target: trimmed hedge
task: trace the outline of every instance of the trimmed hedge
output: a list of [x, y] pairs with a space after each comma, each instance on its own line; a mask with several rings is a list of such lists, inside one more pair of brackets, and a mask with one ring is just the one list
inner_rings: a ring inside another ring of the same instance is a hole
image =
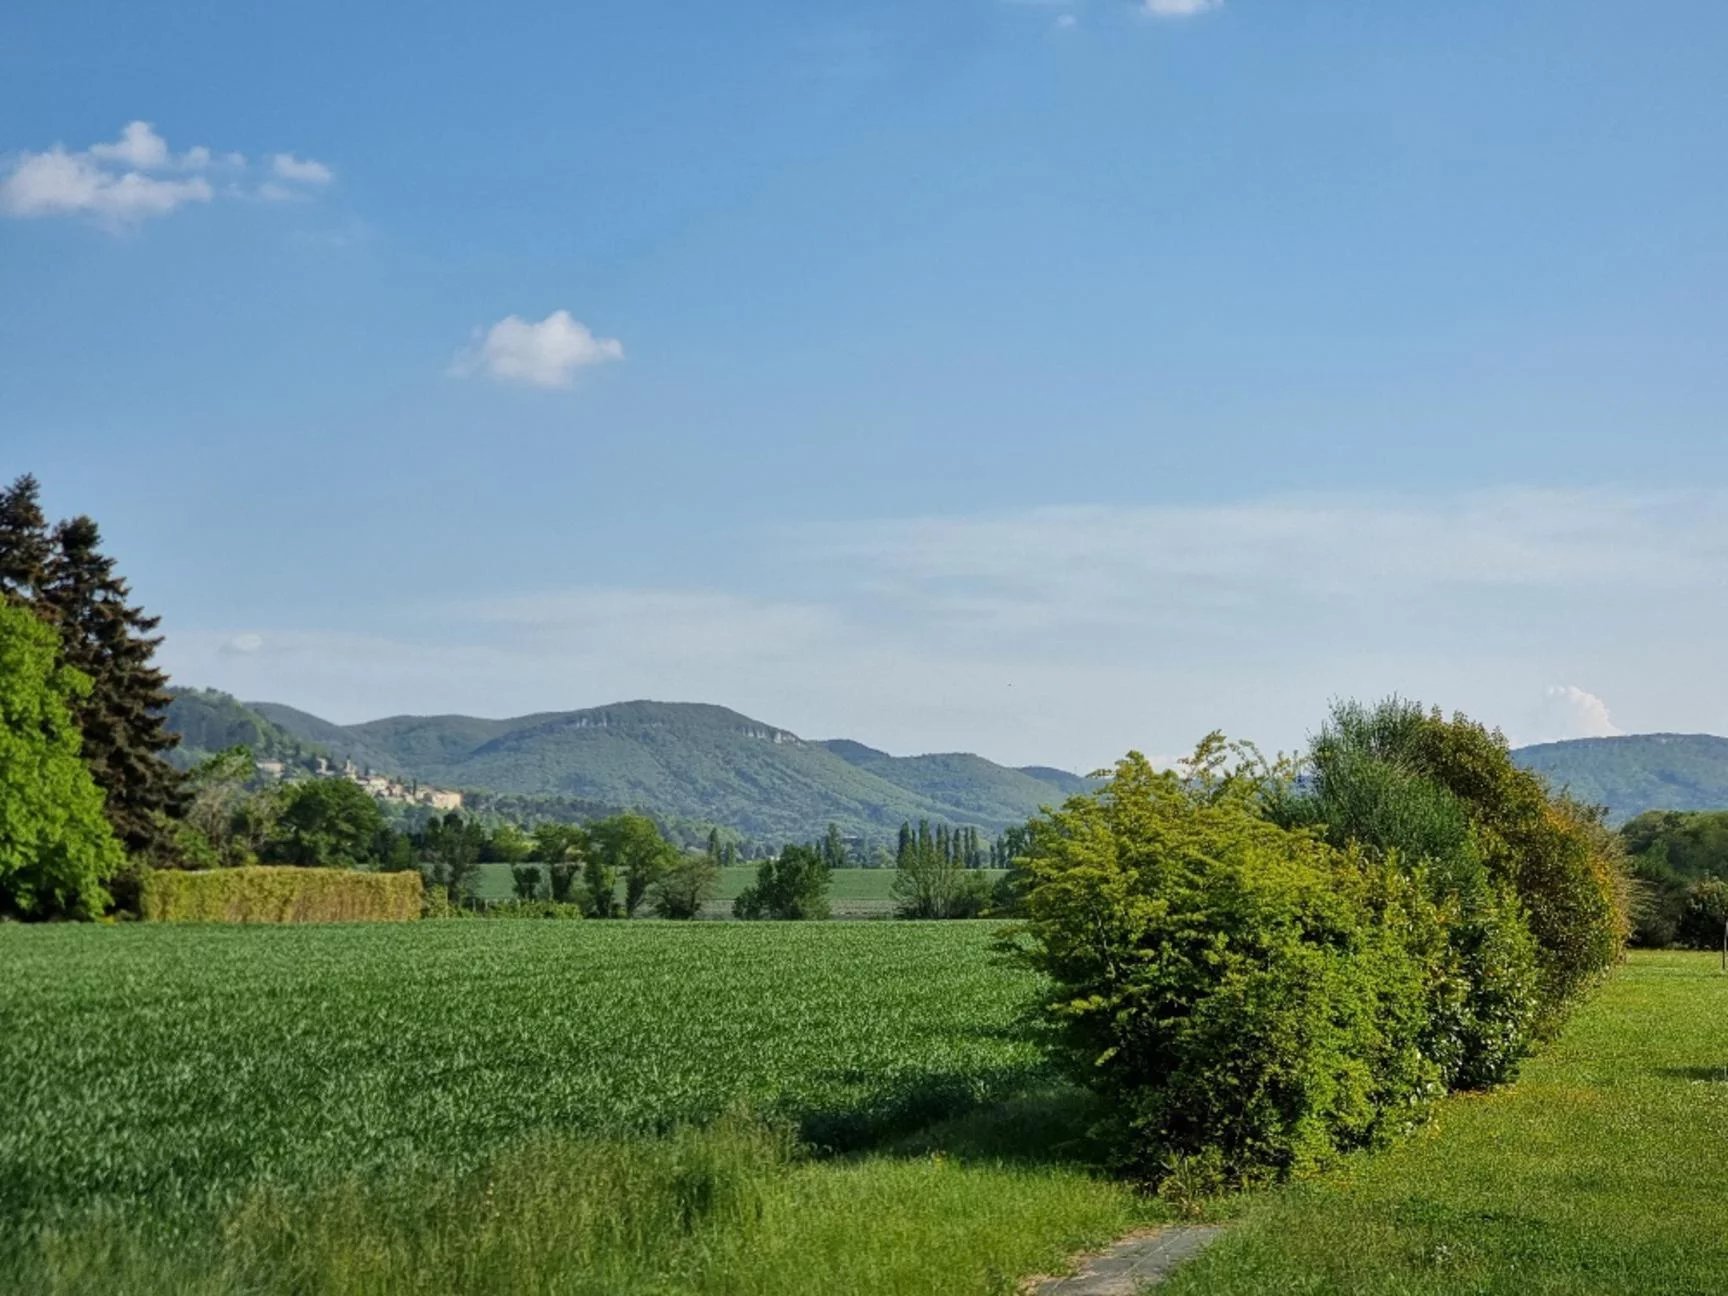
[[145, 920], [168, 922], [286, 923], [321, 922], [409, 921], [420, 917], [423, 903], [423, 882], [418, 872], [371, 873], [339, 869], [258, 866], [206, 871], [160, 870], [150, 874], [143, 890], [141, 912]]

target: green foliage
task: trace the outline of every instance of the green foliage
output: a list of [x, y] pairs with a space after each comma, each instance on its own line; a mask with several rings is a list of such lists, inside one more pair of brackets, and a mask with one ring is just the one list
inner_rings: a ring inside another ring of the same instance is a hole
[[121, 842], [136, 856], [169, 859], [173, 843], [168, 825], [185, 810], [180, 773], [164, 758], [179, 739], [166, 725], [165, 713], [169, 704], [165, 674], [152, 663], [161, 638], [153, 633], [160, 621], [130, 603], [129, 585], [115, 573], [113, 560], [102, 553], [99, 529], [88, 516], [58, 523], [52, 534], [52, 549], [35, 609], [58, 630], [61, 662], [86, 674], [92, 686], [74, 705], [74, 717], [84, 734], [80, 753], [105, 794], [104, 811]]
[[758, 869], [755, 883], [739, 895], [734, 902], [734, 916], [741, 919], [820, 920], [829, 917], [828, 891], [831, 873], [820, 851], [811, 846], [787, 845], [776, 858], [763, 861]]
[[357, 785], [339, 777], [304, 780], [288, 786], [282, 794], [281, 808], [260, 856], [271, 862], [303, 867], [352, 868], [376, 858], [376, 843], [387, 825], [375, 800]]
[[717, 892], [722, 870], [713, 853], [686, 853], [676, 857], [663, 873], [655, 887], [654, 906], [659, 916], [670, 919], [687, 920], [697, 918], [704, 906]]
[[1100, 794], [1076, 799], [1031, 826], [1025, 957], [1058, 986], [1050, 1013], [1077, 1073], [1108, 1096], [1127, 1136], [1122, 1158], [1140, 1175], [1156, 1180], [1187, 1158], [1204, 1158], [1230, 1183], [1309, 1170], [1339, 1154], [1404, 1129], [1440, 1087], [1439, 1067], [1422, 1053], [1428, 991], [1427, 961], [1440, 941], [1439, 918], [1419, 889], [1397, 870], [1264, 819], [1251, 781], [1155, 773], [1142, 756], [1130, 754]]
[[[1551, 796], [1540, 779], [1517, 765], [1503, 737], [1462, 716], [1450, 717], [1395, 699], [1372, 709], [1349, 703], [1337, 707], [1315, 750], [1316, 767], [1323, 765], [1328, 742], [1391, 768], [1391, 778], [1428, 785], [1444, 797], [1421, 808], [1413, 795], [1396, 802], [1424, 818], [1399, 825], [1397, 833], [1421, 844], [1411, 852], [1438, 862], [1447, 886], [1468, 893], [1475, 887], [1473, 861], [1479, 861], [1491, 885], [1509, 887], [1516, 896], [1537, 947], [1542, 1015], [1551, 1023], [1584, 990], [1599, 979], [1620, 954], [1628, 928], [1627, 897], [1619, 845], [1595, 812], [1564, 796]], [[1465, 839], [1457, 838], [1456, 816], [1468, 827]]]
[[1679, 944], [1692, 949], [1723, 949], [1728, 942], [1728, 883], [1711, 877], [1693, 884], [1686, 892], [1676, 931], [1676, 939]]
[[530, 901], [538, 899], [542, 878], [540, 867], [532, 865], [517, 865], [512, 867], [514, 890], [517, 900]]
[[1619, 831], [1634, 884], [1632, 912], [1632, 944], [1648, 948], [1665, 948], [1680, 939], [1680, 927], [1693, 884], [1707, 880], [1728, 880], [1728, 812], [1653, 811], [1634, 818]]
[[613, 898], [610, 891], [602, 898], [597, 891], [622, 877], [625, 887], [622, 915], [632, 918], [650, 891], [679, 860], [679, 852], [663, 836], [653, 820], [638, 814], [623, 814], [602, 820], [588, 826], [587, 851], [594, 875], [589, 879], [590, 900], [594, 903], [596, 916], [612, 916]]
[[1534, 1041], [1540, 1012], [1538, 948], [1526, 925], [1522, 903], [1509, 880], [1493, 878], [1484, 862], [1470, 806], [1425, 771], [1423, 761], [1435, 728], [1448, 723], [1418, 707], [1395, 699], [1370, 708], [1353, 703], [1339, 704], [1312, 744], [1307, 763], [1308, 781], [1300, 792], [1278, 777], [1266, 784], [1267, 813], [1287, 826], [1316, 825], [1336, 848], [1358, 848], [1420, 876], [1424, 889], [1443, 914], [1447, 944], [1431, 979], [1430, 1024], [1423, 1045], [1449, 1087], [1477, 1088], [1507, 1081]]
[[103, 796], [79, 755], [80, 741], [70, 710], [89, 685], [78, 673], [57, 664], [54, 633], [22, 607], [0, 600], [0, 915], [28, 918], [89, 918], [101, 914], [109, 899], [105, 886], [123, 866], [123, 854], [103, 813]]
[[265, 923], [404, 922], [421, 916], [423, 890], [418, 873], [365, 873], [348, 870], [258, 866], [207, 871], [161, 870], [147, 874], [141, 896], [141, 914], [148, 921], [172, 923]]
[[951, 835], [943, 828], [933, 833], [927, 821], [921, 821], [916, 834], [903, 825], [892, 892], [899, 917], [913, 919], [976, 918], [990, 901], [991, 883], [968, 863], [979, 857], [975, 830], [961, 830]]

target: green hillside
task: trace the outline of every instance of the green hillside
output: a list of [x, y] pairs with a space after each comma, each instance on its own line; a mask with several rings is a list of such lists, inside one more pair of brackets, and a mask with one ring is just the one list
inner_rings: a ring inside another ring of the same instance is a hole
[[1611, 821], [1619, 823], [1651, 809], [1684, 810], [1728, 809], [1728, 739], [1707, 735], [1651, 734], [1557, 742], [1522, 748], [1514, 754], [1521, 764], [1544, 775], [1553, 787], [1567, 789], [1583, 801], [1608, 806]]
[[996, 832], [1071, 794], [1083, 781], [1057, 770], [1031, 774], [969, 755], [896, 757], [847, 741], [815, 742], [716, 705], [632, 702], [586, 710], [490, 720], [459, 716], [395, 717], [344, 727], [276, 703], [247, 704], [264, 722], [359, 765], [439, 786], [538, 796], [555, 796], [648, 810], [664, 818], [723, 824], [758, 839], [815, 837], [832, 821], [848, 834], [886, 842], [904, 820], [927, 819]]
[[249, 747], [259, 759], [278, 759], [291, 764], [308, 765], [319, 755], [327, 754], [318, 743], [289, 731], [251, 707], [218, 690], [170, 689], [171, 701], [167, 715], [168, 726], [181, 736], [181, 744], [168, 755], [176, 765], [187, 769], [212, 754], [237, 746]]

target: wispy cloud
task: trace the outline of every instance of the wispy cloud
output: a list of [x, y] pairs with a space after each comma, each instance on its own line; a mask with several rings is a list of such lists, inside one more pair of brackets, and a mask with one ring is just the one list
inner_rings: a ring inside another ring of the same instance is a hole
[[[181, 677], [363, 719], [388, 710], [518, 712], [643, 696], [722, 702], [809, 736], [848, 734], [897, 751], [974, 749], [1001, 760], [1094, 768], [1126, 750], [1181, 751], [1213, 726], [1281, 748], [1295, 745], [1334, 697], [1398, 693], [1470, 712], [1524, 742], [1637, 729], [1728, 726], [1728, 692], [1707, 688], [1728, 623], [1716, 592], [1728, 560], [1728, 494], [1516, 489], [1429, 497], [1284, 497], [1202, 506], [1036, 508], [981, 516], [869, 520], [761, 533], [767, 560], [717, 589], [571, 589], [409, 606], [381, 600], [377, 627], [270, 628], [257, 652], [221, 651], [245, 625], [169, 634], [170, 660]], [[1653, 639], [1619, 611], [1656, 599], [1690, 609], [1685, 630]]]
[[1182, 18], [1193, 17], [1223, 7], [1224, 0], [1142, 0], [1142, 7], [1147, 14], [1159, 18]]
[[[44, 151], [19, 153], [0, 167], [0, 213], [17, 218], [82, 216], [111, 229], [124, 228], [153, 217], [161, 217], [189, 204], [208, 203], [224, 193], [272, 198], [292, 195], [278, 180], [254, 186], [247, 182], [248, 160], [239, 152], [218, 153], [201, 144], [176, 154], [150, 123], [138, 119], [125, 125], [117, 139], [74, 152], [59, 143]], [[327, 184], [333, 175], [323, 164], [279, 154], [276, 159], [289, 158], [298, 174], [288, 175], [278, 167], [275, 174], [293, 184]]]
[[624, 359], [624, 349], [620, 340], [596, 336], [589, 328], [561, 308], [536, 323], [511, 314], [482, 332], [477, 330], [474, 343], [458, 355], [451, 369], [456, 376], [484, 375], [498, 381], [545, 388], [569, 387], [578, 371]]

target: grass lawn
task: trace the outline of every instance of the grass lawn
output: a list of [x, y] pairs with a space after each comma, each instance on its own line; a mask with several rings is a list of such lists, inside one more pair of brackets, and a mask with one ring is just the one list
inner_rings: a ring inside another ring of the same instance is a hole
[[1356, 1159], [1335, 1175], [1243, 1202], [1241, 1218], [1217, 1246], [1160, 1290], [1161, 1296], [1226, 1296], [1237, 1293], [1537, 1294], [1610, 1293], [1717, 1296], [1728, 1289], [1728, 982], [1715, 955], [1637, 953], [1577, 1015], [1553, 1048], [1527, 1064], [1518, 1084], [1500, 1092], [1447, 1100], [1428, 1129], [1389, 1151]]

